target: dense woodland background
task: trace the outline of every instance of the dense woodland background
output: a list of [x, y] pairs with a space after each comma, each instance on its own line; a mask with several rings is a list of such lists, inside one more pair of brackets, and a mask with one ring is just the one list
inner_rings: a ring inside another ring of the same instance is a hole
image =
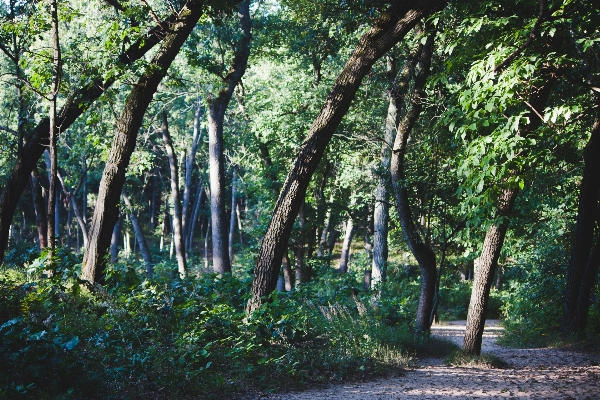
[[308, 383], [384, 373], [409, 364], [417, 352], [444, 352], [446, 345], [427, 338], [433, 320], [468, 319], [463, 353], [479, 357], [485, 317], [502, 318], [506, 345], [541, 346], [574, 342], [597, 347], [600, 329], [597, 277], [600, 260], [600, 3], [596, 1], [358, 1], [316, 2], [302, 0], [42, 1], [1, 0], [0, 7], [0, 337], [0, 398], [110, 398], [228, 396], [233, 392], [298, 387]]

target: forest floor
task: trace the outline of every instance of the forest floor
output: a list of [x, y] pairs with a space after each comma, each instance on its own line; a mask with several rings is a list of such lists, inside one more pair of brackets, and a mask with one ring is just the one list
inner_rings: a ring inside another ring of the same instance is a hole
[[[600, 355], [553, 348], [518, 349], [508, 348], [496, 344], [496, 340], [503, 332], [497, 321], [487, 321], [482, 348], [484, 353], [492, 354], [508, 363], [508, 368], [500, 369], [473, 367], [455, 367], [447, 365], [443, 358], [423, 357], [417, 360], [417, 366], [400, 372], [394, 376], [370, 381], [335, 384], [300, 392], [293, 392], [265, 395], [260, 399], [279, 400], [337, 399], [351, 400], [366, 399], [487, 399], [523, 398], [572, 400], [600, 399]], [[432, 334], [450, 340], [459, 345], [462, 343], [466, 321], [455, 321], [432, 327]]]

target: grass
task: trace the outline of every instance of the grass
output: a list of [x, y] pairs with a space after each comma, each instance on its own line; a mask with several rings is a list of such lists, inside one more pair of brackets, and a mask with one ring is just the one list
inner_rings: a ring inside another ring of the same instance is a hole
[[508, 367], [508, 363], [501, 359], [493, 355], [484, 353], [480, 355], [474, 355], [466, 352], [460, 349], [459, 349], [452, 352], [446, 359], [446, 363], [451, 366], [462, 367], [490, 368], [497, 369], [503, 369]]

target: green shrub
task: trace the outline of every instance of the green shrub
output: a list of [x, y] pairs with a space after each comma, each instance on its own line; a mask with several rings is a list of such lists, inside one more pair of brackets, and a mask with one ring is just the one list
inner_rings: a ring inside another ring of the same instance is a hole
[[336, 380], [409, 364], [412, 345], [411, 311], [405, 299], [380, 298], [357, 290], [360, 273], [340, 275], [330, 271], [291, 293], [274, 293], [268, 301], [248, 319], [244, 312], [251, 282], [249, 274], [219, 276], [212, 274], [181, 280], [173, 276], [175, 266], [167, 262], [156, 265], [154, 279], [144, 279], [143, 265], [121, 263], [107, 269], [106, 284], [91, 291], [77, 280], [80, 268], [79, 259], [69, 252], [60, 250], [52, 263], [45, 254], [21, 268], [0, 270], [0, 353], [4, 356], [0, 368], [0, 398], [138, 398], [159, 392], [169, 393], [170, 397], [197, 397], [206, 398], [252, 388], [268, 391], [303, 385], [308, 382]]

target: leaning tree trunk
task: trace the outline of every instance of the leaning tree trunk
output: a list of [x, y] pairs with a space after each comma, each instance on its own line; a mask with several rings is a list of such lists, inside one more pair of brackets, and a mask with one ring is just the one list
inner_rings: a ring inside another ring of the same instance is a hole
[[421, 48], [419, 61], [420, 67], [420, 73], [414, 77], [414, 87], [406, 114], [397, 128], [390, 165], [390, 170], [394, 191], [395, 202], [403, 232], [408, 246], [418, 263], [421, 271], [421, 289], [415, 327], [417, 335], [430, 329], [430, 317], [434, 302], [436, 277], [436, 258], [434, 252], [422, 239], [414, 222], [408, 196], [408, 189], [405, 178], [404, 169], [404, 159], [408, 139], [413, 127], [420, 115], [422, 107], [422, 100], [425, 95], [425, 84], [429, 74], [435, 33], [428, 36], [425, 45]]
[[[30, 138], [18, 154], [17, 159], [0, 193], [0, 264], [3, 259], [7, 244], [11, 223], [20, 197], [28, 182], [29, 176], [49, 144], [49, 118], [43, 118], [32, 131], [22, 135]], [[104, 82], [100, 76], [104, 71], [98, 71], [96, 75], [85, 81], [85, 85], [77, 89], [65, 100], [65, 104], [57, 116], [56, 125], [60, 127], [61, 132], [67, 130], [73, 122], [89, 108], [116, 80], [118, 74], [114, 74]], [[115, 64], [124, 65], [130, 65], [141, 58], [167, 35], [165, 28], [177, 20], [177, 16], [173, 13], [163, 22], [155, 27], [133, 44], [115, 60]], [[197, 0], [193, 0], [194, 7], [200, 7]]]
[[82, 279], [92, 283], [103, 279], [105, 264], [104, 259], [110, 243], [112, 230], [116, 221], [118, 204], [125, 179], [125, 173], [136, 143], [137, 133], [140, 127], [146, 110], [160, 82], [165, 75], [167, 70], [202, 14], [202, 3], [195, 0], [190, 0], [183, 8], [167, 34], [160, 47], [144, 73], [133, 87], [125, 102], [122, 113], [117, 122], [115, 136], [101, 179], [97, 202], [89, 232], [90, 240], [83, 259]]
[[231, 263], [228, 250], [228, 227], [225, 209], [225, 186], [223, 128], [224, 116], [234, 91], [245, 72], [250, 52], [250, 23], [249, 0], [245, 0], [240, 4], [239, 15], [239, 23], [243, 34], [237, 43], [231, 68], [223, 80], [225, 84], [216, 98], [209, 100], [209, 116], [208, 120], [209, 142], [209, 161], [212, 231], [212, 250], [213, 268], [216, 273], [222, 274], [231, 272]]
[[339, 264], [338, 272], [343, 273], [347, 273], [350, 259], [351, 247], [352, 240], [354, 235], [356, 231], [356, 227], [353, 221], [352, 216], [348, 216], [347, 220], [343, 245], [341, 251], [340, 261]]
[[472, 291], [468, 312], [466, 330], [463, 343], [463, 350], [471, 354], [479, 355], [481, 351], [482, 338], [485, 322], [490, 289], [492, 284], [495, 271], [509, 223], [509, 219], [513, 209], [515, 200], [519, 192], [519, 188], [506, 188], [501, 191], [498, 201], [497, 216], [499, 223], [492, 225], [489, 229], [486, 235], [473, 282]]
[[[515, 200], [519, 190], [518, 188], [504, 188], [499, 195], [497, 213], [498, 222], [492, 225], [487, 232], [473, 281], [472, 293], [467, 316], [467, 323], [463, 345], [463, 351], [472, 354], [479, 355], [481, 351], [481, 345], [486, 316], [489, 294], [498, 260], [508, 226]], [[529, 105], [537, 111], [528, 113], [529, 121], [516, 135], [523, 136], [529, 135], [541, 125], [542, 121], [539, 116], [544, 109], [557, 78], [552, 75], [543, 85], [532, 94], [529, 100]]]
[[600, 112], [597, 111], [596, 117], [590, 138], [584, 152], [584, 169], [580, 189], [577, 219], [574, 235], [574, 240], [566, 277], [567, 282], [566, 286], [562, 325], [563, 333], [567, 336], [584, 334], [589, 306], [583, 306], [589, 303], [589, 293], [595, 276], [590, 275], [592, 282], [588, 282], [584, 277], [586, 268], [598, 268], [590, 264], [594, 230], [597, 218], [598, 206], [600, 191]]
[[171, 137], [169, 131], [166, 111], [164, 109], [161, 114], [162, 118], [162, 124], [161, 128], [165, 147], [168, 156], [171, 179], [170, 178], [171, 188], [171, 200], [173, 204], [173, 237], [176, 256], [178, 264], [178, 269], [181, 279], [186, 276], [187, 271], [184, 236], [182, 226], [182, 213], [178, 182], [179, 178], [177, 159], [174, 151]]
[[146, 272], [148, 277], [151, 278], [153, 275], [153, 264], [150, 252], [142, 230], [141, 226], [138, 221], [137, 217], [133, 211], [133, 207], [131, 202], [124, 189], [122, 191], [122, 197], [125, 204], [129, 211], [129, 215], [135, 235], [140, 247], [140, 252], [144, 261], [146, 265]]
[[354, 51], [333, 86], [319, 114], [311, 127], [307, 137], [298, 150], [297, 156], [283, 186], [261, 246], [255, 269], [252, 287], [252, 297], [247, 304], [247, 312], [251, 312], [258, 308], [266, 296], [275, 289], [282, 257], [287, 245], [296, 215], [305, 196], [307, 187], [328, 143], [347, 111], [363, 78], [371, 69], [372, 65], [406, 35], [419, 20], [440, 9], [445, 5], [445, 1], [432, 0], [419, 2], [412, 7], [400, 6], [379, 19], [369, 31], [363, 35]]

